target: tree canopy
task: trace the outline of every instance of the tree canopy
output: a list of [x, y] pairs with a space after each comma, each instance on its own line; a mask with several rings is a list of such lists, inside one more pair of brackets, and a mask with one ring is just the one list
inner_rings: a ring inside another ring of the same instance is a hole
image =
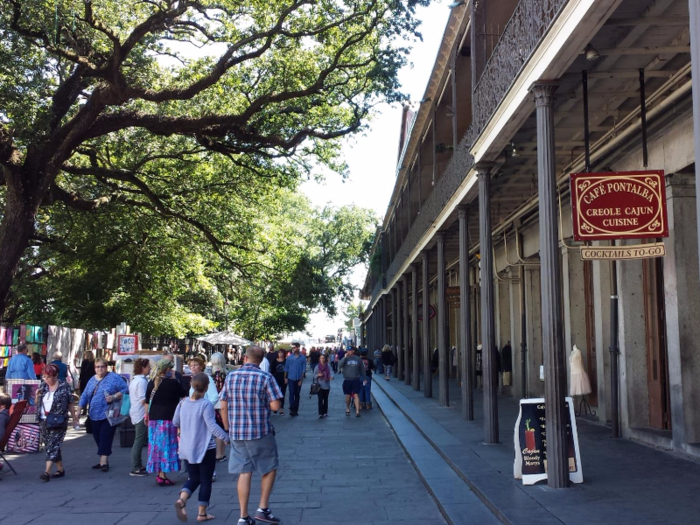
[[[290, 0], [272, 3], [255, 0], [6, 0], [0, 16], [0, 316], [7, 319], [6, 309], [45, 291], [39, 283], [48, 275], [63, 275], [63, 283], [44, 296], [44, 311], [81, 311], [80, 302], [95, 303], [86, 322], [100, 309], [129, 316], [129, 296], [152, 293], [157, 283], [168, 295], [151, 297], [155, 310], [144, 317], [158, 318], [157, 305], [173, 301], [168, 310], [179, 315], [177, 326], [207, 325], [206, 316], [193, 306], [216, 287], [235, 287], [237, 299], [258, 300], [260, 311], [252, 313], [232, 299], [231, 310], [264, 332], [272, 325], [265, 310], [274, 300], [333, 309], [328, 292], [347, 293], [345, 261], [359, 260], [355, 240], [344, 246], [335, 242], [356, 225], [357, 211], [310, 213], [302, 224], [315, 244], [289, 257], [275, 253], [274, 221], [284, 221], [284, 213], [269, 213], [281, 191], [288, 199], [300, 180], [329, 170], [346, 176], [346, 168], [339, 156], [340, 138], [361, 130], [378, 100], [401, 101], [396, 75], [407, 56], [401, 40], [416, 33], [415, 7], [428, 0]], [[271, 269], [282, 260], [294, 261], [284, 279], [277, 280]], [[295, 326], [305, 315], [292, 308], [287, 323]], [[109, 290], [109, 298], [99, 295], [98, 288]], [[334, 233], [317, 229], [325, 223]], [[192, 304], [186, 307], [183, 298], [190, 296]]]

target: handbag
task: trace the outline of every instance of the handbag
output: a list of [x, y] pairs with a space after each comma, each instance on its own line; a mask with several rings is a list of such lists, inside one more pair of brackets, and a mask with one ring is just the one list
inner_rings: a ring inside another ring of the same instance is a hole
[[112, 426], [116, 426], [122, 423], [126, 418], [126, 416], [122, 415], [122, 399], [115, 398], [108, 406], [106, 413], [108, 422]]
[[95, 388], [86, 406], [86, 410], [87, 416], [85, 423], [85, 428], [86, 434], [92, 434], [93, 432], [92, 428], [92, 424], [89, 413], [90, 406], [91, 402], [100, 386], [101, 382]]
[[46, 414], [46, 426], [47, 430], [64, 430], [67, 426], [67, 420], [65, 415], [61, 414]]
[[122, 416], [128, 416], [130, 411], [131, 406], [130, 399], [130, 395], [128, 394], [124, 394], [122, 398], [121, 407], [121, 408], [120, 412]]
[[314, 379], [314, 380], [310, 386], [310, 396], [317, 395], [321, 389], [320, 385], [316, 379]]

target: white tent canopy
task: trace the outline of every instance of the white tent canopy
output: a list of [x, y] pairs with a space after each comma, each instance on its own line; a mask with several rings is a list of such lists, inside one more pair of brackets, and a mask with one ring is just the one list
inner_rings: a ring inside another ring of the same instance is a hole
[[253, 344], [252, 342], [230, 331], [223, 331], [209, 334], [197, 338], [197, 340], [211, 344], [246, 346]]

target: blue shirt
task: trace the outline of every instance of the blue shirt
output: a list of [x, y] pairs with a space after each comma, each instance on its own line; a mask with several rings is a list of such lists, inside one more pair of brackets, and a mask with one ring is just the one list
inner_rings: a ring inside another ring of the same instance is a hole
[[66, 381], [67, 377], [67, 373], [68, 369], [67, 365], [60, 360], [55, 360], [50, 363], [51, 364], [56, 365], [59, 369], [59, 373], [58, 375], [59, 381]]
[[37, 376], [34, 370], [33, 361], [26, 354], [17, 354], [10, 359], [5, 377], [5, 379], [19, 379], [36, 380]]
[[99, 381], [96, 375], [90, 379], [85, 390], [82, 394], [79, 403], [79, 407], [84, 407], [89, 404], [89, 410], [88, 414], [89, 418], [95, 421], [103, 420], [107, 418], [106, 412], [108, 407], [108, 404], [105, 398], [106, 395], [113, 395], [120, 391], [125, 395], [128, 391], [126, 382], [120, 375], [110, 372]]
[[298, 357], [293, 353], [286, 358], [284, 371], [287, 375], [288, 380], [298, 381], [302, 379], [306, 371], [306, 358], [300, 353]]

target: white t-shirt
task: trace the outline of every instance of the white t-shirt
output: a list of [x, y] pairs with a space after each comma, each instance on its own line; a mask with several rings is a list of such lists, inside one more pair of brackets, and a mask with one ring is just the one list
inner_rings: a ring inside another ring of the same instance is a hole
[[262, 371], [267, 372], [269, 373], [270, 369], [270, 365], [269, 361], [266, 356], [264, 356], [259, 366]]
[[144, 404], [147, 389], [148, 381], [145, 375], [138, 375], [134, 377], [129, 386], [130, 406], [129, 415], [133, 424], [135, 425], [143, 421], [146, 416], [146, 407]]
[[40, 415], [41, 419], [46, 419], [46, 415], [50, 410], [53, 404], [54, 392], [49, 390], [42, 398], [42, 405], [43, 410], [42, 410]]

